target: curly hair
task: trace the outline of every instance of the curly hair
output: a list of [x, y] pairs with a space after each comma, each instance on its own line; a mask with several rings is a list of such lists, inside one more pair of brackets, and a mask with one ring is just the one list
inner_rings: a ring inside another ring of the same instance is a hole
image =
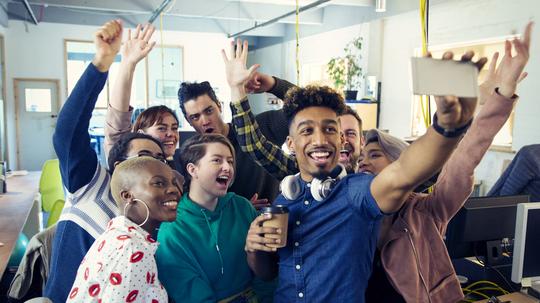
[[221, 108], [221, 105], [213, 89], [208, 81], [205, 81], [200, 83], [194, 82], [193, 83], [187, 82], [183, 82], [180, 87], [178, 91], [178, 95], [179, 103], [181, 109], [187, 120], [187, 115], [184, 104], [189, 101], [198, 98], [198, 97], [206, 94], [216, 103], [219, 108]]
[[288, 126], [289, 128], [297, 113], [304, 109], [315, 106], [328, 108], [335, 112], [338, 116], [343, 115], [346, 109], [343, 96], [333, 89], [327, 86], [316, 86], [310, 85], [303, 88], [297, 87], [290, 88], [285, 97], [283, 109], [285, 115], [288, 122]]
[[115, 167], [115, 163], [120, 162], [126, 159], [128, 154], [131, 141], [137, 139], [146, 139], [155, 142], [160, 148], [163, 151], [162, 143], [153, 137], [149, 135], [142, 133], [133, 132], [129, 132], [122, 135], [119, 139], [113, 146], [109, 152], [107, 161], [110, 173], [113, 174]]
[[169, 114], [174, 117], [177, 123], [179, 122], [175, 112], [168, 107], [163, 105], [153, 106], [148, 108], [140, 113], [132, 127], [132, 131], [136, 132], [140, 130], [145, 131], [150, 127], [163, 121], [163, 117], [167, 114]]
[[235, 154], [235, 150], [233, 146], [229, 140], [224, 136], [220, 134], [203, 134], [199, 135], [196, 135], [190, 138], [183, 143], [180, 149], [180, 157], [182, 168], [182, 173], [187, 180], [186, 185], [190, 184], [191, 177], [186, 168], [189, 163], [197, 164], [206, 154], [206, 148], [207, 144], [214, 143], [220, 143], [228, 147], [232, 155], [235, 163], [236, 161]]

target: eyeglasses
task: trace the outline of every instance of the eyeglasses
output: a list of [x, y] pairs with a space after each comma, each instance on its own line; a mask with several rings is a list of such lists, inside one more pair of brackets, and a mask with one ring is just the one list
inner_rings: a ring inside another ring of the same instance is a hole
[[135, 155], [123, 158], [122, 161], [128, 160], [133, 158], [142, 157], [151, 157], [162, 162], [166, 164], [168, 164], [166, 159], [164, 155], [162, 154], [157, 154], [155, 155], [150, 152], [144, 151], [142, 151]]

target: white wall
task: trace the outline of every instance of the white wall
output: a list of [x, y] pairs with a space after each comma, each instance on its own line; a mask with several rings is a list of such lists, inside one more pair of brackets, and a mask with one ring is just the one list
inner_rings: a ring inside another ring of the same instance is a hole
[[[361, 65], [364, 75], [371, 71], [368, 65], [370, 53], [370, 23], [347, 27], [327, 32], [306, 37], [301, 36], [302, 31], [300, 29], [300, 55], [301, 83], [305, 84], [306, 79], [303, 79], [303, 73], [307, 72], [304, 68], [310, 65], [325, 64], [333, 57], [339, 56], [343, 55], [343, 50], [347, 43], [356, 37], [360, 36], [364, 37], [362, 49], [362, 63]], [[284, 43], [274, 45], [258, 49], [249, 53], [249, 64], [253, 64], [258, 63], [262, 65], [260, 70], [265, 73], [277, 76], [296, 84], [297, 73], [296, 72], [296, 41], [292, 40]], [[250, 99], [254, 112], [258, 113], [271, 108], [266, 102], [264, 94], [259, 96], [254, 96]]]
[[[6, 114], [7, 120], [8, 154], [13, 163], [16, 158], [16, 138], [15, 111], [13, 91], [13, 78], [17, 77], [30, 78], [45, 78], [60, 79], [61, 96], [62, 104], [65, 100], [65, 78], [64, 39], [92, 40], [96, 27], [50, 23], [41, 23], [37, 26], [17, 21], [9, 21], [9, 26], [5, 31], [6, 55], [6, 78], [7, 98]], [[227, 48], [229, 40], [224, 35], [218, 34], [174, 32], [163, 32], [163, 44], [183, 45], [184, 49], [184, 79], [190, 81], [201, 81], [208, 80], [212, 85], [220, 87], [220, 96], [226, 97], [230, 95], [225, 77], [224, 67], [220, 53], [221, 48]], [[160, 43], [160, 35], [157, 31], [152, 38]]]
[[[288, 77], [282, 76], [286, 74], [286, 70], [283, 57], [284, 53], [284, 48], [282, 44], [277, 44], [270, 46], [250, 51], [248, 55], [248, 65], [257, 64], [261, 64], [259, 71], [270, 75], [274, 75], [292, 81]], [[266, 98], [267, 98], [266, 94], [256, 94], [249, 97], [250, 102], [253, 112], [257, 114], [268, 110], [273, 109], [271, 105], [267, 103]]]
[[[502, 37], [517, 32], [522, 32], [525, 25], [530, 19], [540, 19], [540, 2], [536, 0], [462, 0], [435, 5], [430, 8], [430, 23], [429, 28], [430, 44], [434, 46]], [[384, 20], [382, 52], [382, 87], [381, 128], [389, 129], [393, 135], [403, 137], [411, 135], [411, 118], [412, 114], [409, 69], [409, 60], [415, 49], [421, 46], [419, 15], [417, 11], [395, 16]], [[540, 115], [540, 104], [538, 98], [537, 84], [540, 83], [540, 44], [540, 29], [537, 25], [533, 32], [530, 63], [527, 68], [529, 76], [520, 86], [518, 92], [521, 98], [516, 108], [515, 119], [513, 149], [517, 150], [524, 145], [540, 142], [540, 125], [537, 120]], [[503, 160], [514, 156], [510, 154], [488, 152], [476, 172], [477, 178], [483, 180], [486, 190], [491, 187], [499, 175]]]

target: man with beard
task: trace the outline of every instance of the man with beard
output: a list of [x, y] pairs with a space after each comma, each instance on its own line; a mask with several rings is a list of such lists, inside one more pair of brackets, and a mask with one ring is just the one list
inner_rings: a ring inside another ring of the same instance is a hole
[[363, 144], [362, 127], [362, 121], [357, 112], [349, 106], [346, 106], [344, 113], [339, 116], [339, 121], [345, 142], [341, 151], [340, 152], [339, 163], [345, 167], [348, 174], [354, 173], [357, 169], [359, 156], [360, 156]]

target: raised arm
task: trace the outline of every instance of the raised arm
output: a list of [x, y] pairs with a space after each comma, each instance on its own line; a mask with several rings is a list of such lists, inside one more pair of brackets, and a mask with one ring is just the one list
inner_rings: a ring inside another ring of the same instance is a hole
[[155, 42], [148, 42], [156, 29], [151, 25], [147, 24], [143, 31], [140, 23], [136, 28], [133, 37], [129, 28], [128, 32], [127, 39], [124, 43], [119, 71], [113, 87], [111, 99], [107, 111], [104, 131], [105, 135], [104, 144], [104, 150], [107, 157], [111, 148], [121, 135], [131, 131], [131, 121], [132, 109], [130, 106], [130, 101], [133, 78], [136, 66], [141, 60], [147, 56], [154, 46]]
[[[261, 113], [256, 116], [256, 120], [263, 135], [265, 135], [268, 140], [279, 146], [284, 144], [288, 135], [287, 121], [282, 109], [277, 110], [269, 110]], [[255, 71], [245, 83], [244, 85], [245, 91], [249, 94], [254, 94], [267, 92], [272, 94], [283, 101], [287, 92], [290, 88], [295, 87], [295, 85], [285, 80], [256, 71]]]
[[[112, 21], [107, 23], [96, 32], [94, 39], [96, 47], [96, 56], [78, 81], [59, 114], [58, 121], [53, 138], [54, 147], [60, 163], [60, 169], [63, 182], [69, 192], [74, 193], [81, 190], [91, 182], [98, 169], [97, 157], [90, 145], [90, 138], [88, 132], [89, 122], [99, 94], [103, 88], [107, 78], [107, 72], [120, 46], [122, 26], [120, 21]], [[75, 277], [78, 266], [95, 239], [95, 235], [91, 234], [77, 223], [67, 220], [58, 222], [58, 230], [55, 236], [50, 262], [51, 270], [44, 293], [45, 296], [56, 302], [65, 302]]]
[[522, 40], [517, 39], [513, 41], [517, 56], [512, 57], [511, 50], [511, 44], [507, 41], [505, 47], [505, 54], [497, 69], [496, 68], [498, 53], [494, 54], [484, 83], [480, 85], [480, 98], [484, 100], [484, 105], [475, 119], [470, 128], [444, 167], [431, 195], [434, 203], [426, 203], [422, 206], [430, 209], [433, 215], [442, 223], [448, 222], [457, 212], [472, 192], [474, 171], [492, 142], [495, 136], [509, 118], [517, 98], [514, 94], [517, 85], [527, 74], [522, 72], [528, 62], [531, 30], [532, 24], [528, 24]]
[[[386, 213], [397, 211], [402, 205], [412, 190], [436, 172], [441, 169], [459, 141], [460, 136], [452, 137], [445, 137], [432, 127], [428, 128], [427, 132], [402, 153], [399, 159], [394, 162], [381, 172], [373, 181], [371, 185], [371, 192], [381, 210]], [[459, 98], [452, 96], [436, 97], [437, 109], [434, 124], [445, 130], [464, 129], [471, 122], [477, 102], [476, 98]], [[462, 57], [462, 61], [471, 61], [474, 52], [468, 52]], [[486, 58], [481, 58], [476, 64], [479, 69], [487, 62]], [[448, 52], [444, 54], [443, 59], [450, 60], [454, 57], [452, 53]]]
[[257, 163], [275, 177], [280, 180], [287, 176], [298, 172], [297, 164], [294, 158], [288, 155], [279, 147], [266, 138], [261, 131], [249, 105], [246, 92], [246, 84], [254, 72], [258, 65], [254, 65], [247, 71], [246, 64], [248, 48], [247, 40], [242, 46], [238, 40], [236, 50], [234, 50], [234, 44], [231, 44], [230, 60], [223, 50], [223, 57], [226, 67], [227, 80], [231, 88], [231, 108], [233, 115], [233, 124], [237, 133], [237, 139], [243, 151], [248, 153]]
[[295, 85], [285, 80], [256, 71], [255, 71], [244, 85], [246, 92], [250, 94], [257, 93], [262, 93], [266, 92], [270, 93], [283, 100], [286, 94], [289, 89], [295, 86]]
[[297, 173], [298, 169], [295, 159], [291, 156], [285, 153], [281, 148], [270, 141], [263, 135], [251, 111], [247, 97], [237, 102], [231, 102], [231, 108], [233, 116], [233, 124], [236, 130], [238, 142], [244, 152], [248, 153], [255, 162], [262, 167], [278, 180], [282, 180], [285, 176]]
[[53, 144], [60, 163], [62, 179], [68, 191], [72, 193], [89, 183], [96, 171], [97, 163], [97, 157], [90, 145], [90, 138], [88, 132], [89, 122], [99, 94], [106, 82], [108, 71], [120, 47], [122, 32], [122, 24], [120, 20], [116, 20], [107, 23], [97, 31], [94, 37], [94, 42], [96, 46], [96, 55], [79, 80], [59, 114], [55, 132], [53, 136]]

